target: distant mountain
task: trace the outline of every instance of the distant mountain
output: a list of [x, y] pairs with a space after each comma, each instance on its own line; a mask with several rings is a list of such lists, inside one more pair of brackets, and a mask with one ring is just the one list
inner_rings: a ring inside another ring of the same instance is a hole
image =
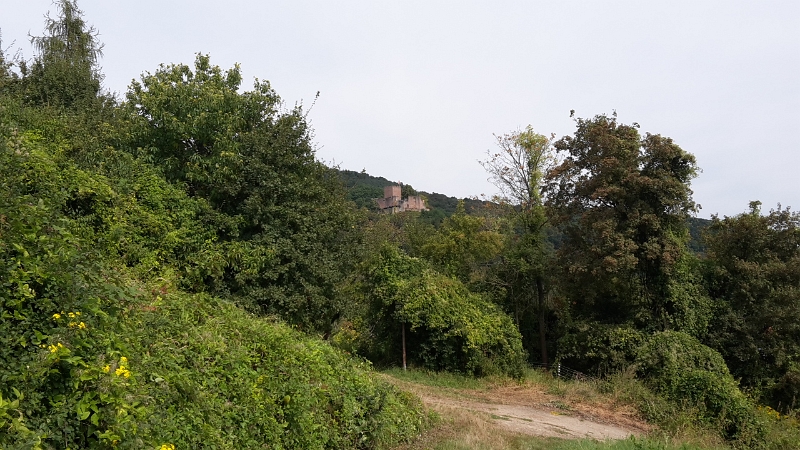
[[[383, 197], [383, 190], [385, 186], [401, 184], [382, 177], [371, 176], [364, 171], [358, 172], [347, 170], [339, 170], [339, 175], [348, 192], [348, 198], [356, 203], [357, 207], [363, 207], [369, 210], [378, 210], [374, 199]], [[440, 223], [444, 218], [452, 215], [455, 211], [459, 201], [464, 201], [466, 213], [473, 213], [485, 208], [485, 202], [479, 200], [466, 198], [460, 199], [442, 194], [415, 190], [411, 185], [405, 184], [403, 188], [403, 196], [421, 194], [426, 200], [426, 204], [430, 211], [422, 212], [421, 216], [423, 220], [436, 224]]]
[[690, 217], [688, 221], [690, 235], [689, 248], [694, 252], [700, 254], [705, 253], [706, 248], [702, 241], [702, 232], [711, 224], [711, 220], [693, 217]]

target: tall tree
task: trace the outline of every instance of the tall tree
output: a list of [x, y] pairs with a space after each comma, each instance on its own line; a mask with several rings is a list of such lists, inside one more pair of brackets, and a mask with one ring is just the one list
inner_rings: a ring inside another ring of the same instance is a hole
[[735, 377], [740, 378], [745, 386], [764, 390], [766, 400], [783, 409], [795, 407], [800, 399], [800, 214], [780, 207], [765, 215], [761, 213], [760, 202], [751, 202], [750, 211], [733, 217], [714, 217], [704, 236], [708, 251], [708, 287], [710, 295], [719, 301], [719, 309], [715, 315], [708, 339], [709, 344], [721, 352]]
[[99, 34], [95, 28], [87, 25], [83, 18], [83, 12], [79, 8], [76, 0], [59, 0], [56, 4], [59, 15], [55, 18], [46, 15], [44, 36], [31, 36], [31, 41], [37, 53], [30, 68], [23, 65], [27, 100], [35, 104], [71, 108], [96, 98], [100, 92], [102, 79], [98, 61], [102, 54], [103, 45], [97, 40]]
[[13, 82], [16, 81], [16, 75], [10, 70], [12, 66], [12, 62], [6, 53], [3, 47], [2, 34], [0, 31], [0, 95], [7, 95]]
[[686, 242], [688, 238], [687, 217], [698, 209], [691, 197], [690, 181], [698, 170], [693, 156], [683, 150], [669, 138], [651, 134], [639, 135], [638, 124], [626, 125], [617, 122], [616, 116], [599, 115], [591, 119], [576, 119], [577, 129], [574, 136], [566, 136], [554, 144], [564, 160], [547, 175], [547, 204], [557, 225], [563, 231], [563, 244], [557, 252], [563, 285], [574, 319], [587, 323], [628, 326], [645, 331], [672, 329], [703, 328], [703, 324], [696, 325], [698, 310], [699, 292], [692, 292]]
[[337, 303], [336, 284], [343, 275], [351, 250], [348, 235], [354, 231], [354, 216], [337, 174], [316, 160], [310, 131], [301, 108], [283, 112], [281, 100], [267, 82], [256, 81], [253, 91], [238, 92], [242, 78], [238, 66], [226, 71], [211, 64], [208, 56], [198, 55], [193, 68], [185, 65], [162, 66], [153, 74], [144, 75], [141, 82], [134, 82], [127, 95], [134, 125], [131, 146], [144, 156], [158, 163], [169, 180], [184, 187], [190, 195], [207, 200], [218, 214], [210, 219], [219, 232], [213, 251], [198, 260], [198, 268], [217, 292], [233, 295], [244, 303], [308, 329], [327, 331], [341, 310]]
[[497, 137], [498, 152], [487, 152], [488, 159], [480, 163], [490, 175], [490, 180], [501, 192], [493, 198], [503, 209], [512, 222], [513, 233], [502, 267], [496, 280], [502, 285], [518, 326], [524, 329], [523, 318], [534, 301], [532, 293], [536, 295], [540, 352], [542, 363], [548, 364], [546, 333], [546, 277], [549, 248], [544, 231], [547, 222], [541, 192], [544, 175], [556, 162], [552, 139], [537, 133], [529, 126], [524, 129]]

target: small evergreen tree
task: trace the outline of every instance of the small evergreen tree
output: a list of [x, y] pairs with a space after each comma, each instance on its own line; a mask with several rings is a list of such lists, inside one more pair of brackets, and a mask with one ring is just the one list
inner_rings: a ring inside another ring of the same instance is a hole
[[31, 36], [31, 41], [37, 53], [30, 67], [24, 64], [21, 68], [25, 82], [25, 96], [27, 101], [36, 105], [44, 105], [72, 109], [96, 99], [101, 89], [102, 75], [97, 61], [102, 55], [103, 46], [98, 40], [99, 34], [95, 28], [87, 25], [79, 8], [76, 0], [60, 0], [57, 2], [58, 16], [54, 18], [46, 14], [44, 36]]

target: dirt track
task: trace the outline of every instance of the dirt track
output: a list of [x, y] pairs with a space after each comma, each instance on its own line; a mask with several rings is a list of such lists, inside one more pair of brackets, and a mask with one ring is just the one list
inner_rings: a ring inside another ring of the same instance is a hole
[[584, 419], [570, 416], [558, 411], [549, 411], [525, 406], [457, 400], [439, 397], [421, 396], [424, 403], [429, 407], [440, 412], [448, 408], [461, 409], [488, 414], [488, 419], [497, 425], [518, 433], [548, 437], [571, 438], [591, 438], [599, 440], [614, 439], [623, 439], [631, 435], [638, 435], [641, 430], [632, 430], [609, 424], [599, 423]]
[[626, 405], [609, 403], [607, 399], [595, 399], [549, 394], [540, 387], [506, 385], [479, 390], [436, 388], [393, 378], [390, 380], [403, 389], [417, 394], [427, 406], [445, 416], [466, 412], [479, 416], [492, 425], [517, 433], [538, 436], [572, 439], [587, 438], [600, 440], [613, 439], [624, 439], [632, 435], [642, 435], [652, 428], [640, 419], [635, 410]]

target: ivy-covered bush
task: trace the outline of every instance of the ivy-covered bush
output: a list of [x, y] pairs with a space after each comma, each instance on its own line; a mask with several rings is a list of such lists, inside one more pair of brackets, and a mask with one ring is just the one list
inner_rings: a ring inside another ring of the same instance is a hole
[[365, 331], [365, 352], [375, 360], [388, 364], [401, 362], [401, 337], [405, 326], [407, 356], [411, 363], [432, 370], [444, 370], [478, 375], [505, 374], [516, 377], [521, 376], [525, 365], [525, 353], [522, 347], [519, 331], [510, 318], [494, 304], [471, 292], [458, 280], [437, 273], [421, 260], [407, 256], [394, 246], [386, 245], [364, 265], [357, 286], [357, 292], [370, 307], [363, 322], [369, 326]]
[[[171, 187], [134, 158], [106, 149], [96, 168], [80, 167], [69, 157], [77, 143], [60, 134], [70, 117], [34, 113], [23, 122], [13, 110], [0, 108], [0, 448], [294, 448], [371, 448], [388, 446], [416, 435], [427, 421], [418, 400], [393, 388], [370, 373], [369, 364], [348, 357], [320, 341], [267, 318], [251, 316], [229, 302], [203, 294], [181, 292], [186, 279], [203, 282], [191, 268], [212, 266], [204, 262], [203, 250], [192, 230], [202, 230], [203, 203]], [[118, 178], [106, 177], [104, 163], [113, 164]], [[40, 129], [18, 128], [19, 124], [44, 124]]]
[[146, 412], [138, 423], [137, 438], [130, 447], [137, 448], [139, 442], [172, 443], [178, 448], [255, 448], [267, 445], [271, 448], [370, 448], [387, 446], [416, 436], [425, 426], [428, 419], [419, 400], [394, 388], [374, 375], [368, 362], [349, 358], [322, 341], [308, 337], [284, 325], [247, 314], [231, 303], [201, 294], [188, 296], [165, 285], [151, 289], [126, 305], [120, 336], [129, 347], [132, 390]]
[[[88, 438], [126, 427], [127, 409], [117, 402], [120, 398], [117, 384], [98, 385], [99, 370], [87, 369], [102, 354], [113, 354], [115, 349], [102, 330], [111, 322], [120, 298], [126, 294], [126, 289], [108, 267], [103, 245], [82, 236], [103, 225], [89, 219], [71, 206], [75, 197], [90, 194], [102, 205], [112, 195], [109, 186], [68, 164], [61, 164], [36, 137], [37, 133], [21, 132], [0, 119], [0, 267], [0, 396], [15, 402], [14, 411], [5, 413], [15, 417], [17, 425], [7, 439], [33, 446], [42, 441], [57, 447], [86, 446]], [[0, 433], [0, 444], [6, 445], [4, 433]]]
[[731, 375], [721, 355], [716, 351], [702, 344], [695, 338], [683, 332], [666, 331], [651, 335], [639, 349], [635, 364], [637, 376], [643, 379], [647, 385], [670, 401], [697, 408], [700, 417], [716, 424], [728, 438], [747, 439], [757, 440], [763, 431], [755, 416], [755, 408], [751, 401], [740, 391], [736, 382]]

